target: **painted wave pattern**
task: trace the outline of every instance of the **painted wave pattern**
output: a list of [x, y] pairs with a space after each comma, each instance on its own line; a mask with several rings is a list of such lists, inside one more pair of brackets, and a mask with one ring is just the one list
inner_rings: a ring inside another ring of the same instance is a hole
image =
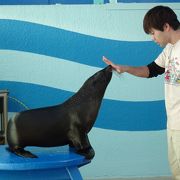
[[[116, 62], [120, 61], [119, 53], [124, 58], [120, 60], [122, 64], [140, 65], [148, 63], [158, 55], [161, 50], [151, 42], [130, 42], [111, 40], [86, 35], [52, 27], [38, 24], [15, 20], [4, 20], [6, 19], [0, 21], [0, 42], [0, 49], [5, 50], [12, 50], [28, 52], [36, 54], [40, 54], [61, 59], [65, 59], [77, 63], [100, 68], [104, 67], [104, 63], [100, 60], [104, 54], [105, 55], [110, 58], [116, 60]], [[165, 129], [166, 123], [164, 100], [150, 101], [138, 102], [124, 101], [108, 99], [104, 99], [96, 122], [95, 127], [107, 129], [118, 130], [140, 131], [157, 130]], [[0, 82], [0, 89], [8, 89], [10, 93], [9, 104], [9, 112], [16, 112], [24, 110], [26, 108], [22, 104], [26, 105], [30, 109], [62, 103], [71, 96], [72, 96], [74, 92], [61, 89], [62, 88], [56, 88], [35, 84], [28, 83], [28, 79], [24, 82], [8, 81], [5, 79]]]
[[2, 28], [0, 29], [1, 41], [4, 42], [0, 44], [0, 49], [7, 49], [16, 50], [46, 55], [48, 56], [60, 58], [92, 66], [100, 67], [104, 67], [104, 63], [101, 61], [103, 55], [123, 64], [140, 65], [149, 63], [153, 59], [158, 55], [161, 49], [156, 46], [153, 42], [131, 42], [111, 40], [100, 38], [95, 37], [61, 29], [43, 25], [28, 22], [13, 20], [7, 20], [3, 19], [5, 20], [0, 20], [0, 25]]

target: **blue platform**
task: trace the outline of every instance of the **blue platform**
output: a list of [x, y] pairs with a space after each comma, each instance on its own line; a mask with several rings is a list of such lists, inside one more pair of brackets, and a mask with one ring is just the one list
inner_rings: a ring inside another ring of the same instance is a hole
[[34, 154], [38, 156], [38, 158], [26, 158], [20, 157], [6, 150], [7, 145], [0, 145], [0, 179], [5, 180], [42, 180], [69, 180], [67, 179], [74, 180], [82, 180], [82, 177], [80, 173], [78, 168], [89, 163], [90, 163], [90, 161], [85, 159], [83, 156], [77, 154], [72, 151], [69, 151], [69, 147], [67, 146], [52, 148], [50, 148], [26, 147], [28, 148], [25, 149], [30, 151]]

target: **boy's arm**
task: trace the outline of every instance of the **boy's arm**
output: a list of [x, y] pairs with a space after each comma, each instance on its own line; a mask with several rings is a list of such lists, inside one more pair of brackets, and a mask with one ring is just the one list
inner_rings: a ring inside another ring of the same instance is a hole
[[135, 76], [147, 78], [149, 77], [149, 68], [146, 66], [142, 66], [136, 67], [132, 66], [118, 65], [111, 62], [110, 60], [103, 56], [103, 60], [107, 65], [111, 65], [113, 69], [119, 73], [123, 73], [126, 72]]

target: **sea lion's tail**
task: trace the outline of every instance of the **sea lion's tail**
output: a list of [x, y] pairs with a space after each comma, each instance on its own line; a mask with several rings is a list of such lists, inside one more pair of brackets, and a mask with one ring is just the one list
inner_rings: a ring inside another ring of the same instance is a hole
[[8, 122], [6, 134], [7, 140], [7, 142], [10, 147], [14, 147], [14, 146], [18, 145], [18, 136], [16, 127], [15, 122], [16, 117], [17, 119], [18, 114], [13, 118], [11, 118]]

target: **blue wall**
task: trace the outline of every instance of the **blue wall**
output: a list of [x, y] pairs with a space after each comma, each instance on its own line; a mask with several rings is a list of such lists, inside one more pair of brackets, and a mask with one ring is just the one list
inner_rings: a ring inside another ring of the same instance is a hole
[[[162, 50], [143, 32], [142, 23], [145, 13], [156, 4], [152, 3], [119, 3], [115, 4], [91, 5], [40, 5], [28, 6], [24, 5], [16, 6], [0, 6], [0, 65], [1, 69], [0, 74], [0, 89], [8, 89], [10, 93], [8, 102], [9, 112], [16, 112], [24, 110], [26, 106], [30, 108], [42, 107], [61, 103], [74, 94], [81, 86], [86, 79], [105, 66], [101, 59], [103, 55], [111, 59], [116, 63], [135, 65], [144, 65], [151, 62]], [[94, 127], [90, 133], [90, 141], [96, 152], [96, 155], [91, 164], [81, 168], [82, 173], [85, 178], [110, 178], [140, 176], [163, 176], [170, 175], [167, 159], [166, 144], [166, 120], [164, 103], [163, 76], [152, 79], [146, 79], [134, 77], [128, 74], [117, 76], [115, 73], [108, 87], [96, 122]], [[179, 18], [180, 12], [180, 3], [164, 4], [168, 5], [175, 10]], [[108, 162], [104, 164], [104, 158]]]

